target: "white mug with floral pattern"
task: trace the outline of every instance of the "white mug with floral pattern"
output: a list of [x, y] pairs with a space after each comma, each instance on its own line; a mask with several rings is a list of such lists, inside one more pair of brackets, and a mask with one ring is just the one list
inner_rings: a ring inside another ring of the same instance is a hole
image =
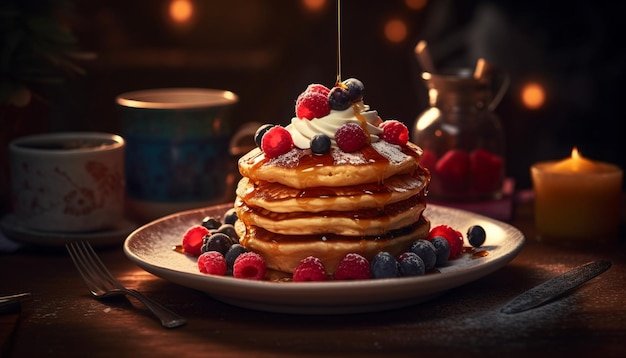
[[124, 164], [125, 141], [122, 137], [113, 134], [93, 132], [64, 132], [27, 136], [15, 139], [9, 145], [12, 194], [12, 211], [21, 225], [32, 230], [51, 232], [89, 232], [113, 228], [124, 216], [125, 185]]

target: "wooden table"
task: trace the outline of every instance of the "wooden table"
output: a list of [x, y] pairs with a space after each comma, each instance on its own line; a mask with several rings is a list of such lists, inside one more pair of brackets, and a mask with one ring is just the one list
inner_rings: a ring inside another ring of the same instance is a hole
[[[572, 247], [536, 242], [530, 201], [517, 204], [511, 224], [523, 231], [527, 241], [520, 254], [505, 267], [479, 280], [452, 290], [433, 300], [403, 309], [367, 314], [317, 316], [265, 313], [234, 307], [215, 300], [203, 293], [174, 284], [147, 273], [126, 258], [120, 246], [99, 250], [102, 259], [123, 283], [144, 292], [188, 319], [188, 325], [174, 329], [164, 329], [146, 309], [133, 299], [123, 298], [101, 302], [90, 297], [65, 251], [25, 247], [13, 253], [0, 255], [0, 293], [32, 292], [33, 299], [23, 303], [20, 311], [0, 314], [0, 356], [15, 357], [72, 356], [133, 357], [202, 356], [241, 357], [337, 356], [341, 357], [418, 356], [506, 356], [515, 357], [562, 356], [601, 357], [622, 356], [626, 351], [626, 242], [623, 229], [619, 242]], [[557, 274], [595, 259], [607, 259], [613, 262], [612, 268], [557, 301], [524, 313], [506, 315], [499, 312], [500, 308], [517, 294]]]

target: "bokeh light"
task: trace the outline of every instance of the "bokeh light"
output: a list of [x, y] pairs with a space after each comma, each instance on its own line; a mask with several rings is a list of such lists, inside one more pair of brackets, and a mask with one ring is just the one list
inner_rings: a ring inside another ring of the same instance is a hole
[[424, 9], [428, 1], [426, 0], [405, 0], [405, 5], [410, 9], [415, 10], [419, 10]]
[[386, 39], [391, 42], [395, 43], [399, 43], [405, 40], [407, 36], [408, 32], [407, 25], [403, 20], [399, 19], [391, 19], [385, 24], [384, 29], [384, 34]]
[[325, 7], [327, 2], [326, 0], [302, 0], [302, 5], [303, 3], [304, 8], [310, 11], [315, 12], [319, 11]]
[[194, 8], [193, 3], [189, 0], [171, 0], [169, 7], [169, 15], [172, 21], [179, 24], [183, 24], [188, 23], [192, 19], [194, 12]]
[[521, 99], [524, 106], [529, 109], [538, 109], [542, 107], [545, 103], [546, 99], [546, 95], [544, 87], [540, 84], [536, 82], [529, 82], [523, 86], [521, 92]]

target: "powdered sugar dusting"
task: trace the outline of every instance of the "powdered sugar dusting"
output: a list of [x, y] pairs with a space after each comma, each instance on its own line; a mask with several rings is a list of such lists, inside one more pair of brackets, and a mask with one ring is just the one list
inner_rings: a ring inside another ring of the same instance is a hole
[[350, 153], [344, 152], [340, 150], [333, 150], [332, 153], [335, 165], [343, 165], [347, 164], [354, 165], [360, 165], [367, 164], [367, 161], [364, 155], [360, 152]]
[[302, 151], [294, 147], [293, 149], [286, 153], [276, 157], [270, 159], [265, 165], [276, 166], [287, 168], [294, 168], [298, 167], [301, 153]]
[[401, 151], [401, 147], [397, 145], [392, 144], [385, 141], [379, 141], [375, 143], [372, 143], [372, 147], [380, 154], [386, 158], [393, 163], [400, 163], [404, 161], [408, 156]]

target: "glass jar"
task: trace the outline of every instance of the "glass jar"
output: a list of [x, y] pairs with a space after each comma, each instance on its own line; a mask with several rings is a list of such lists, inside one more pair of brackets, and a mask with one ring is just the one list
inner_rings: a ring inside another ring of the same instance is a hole
[[411, 131], [411, 140], [425, 151], [420, 163], [431, 171], [431, 182], [428, 189], [428, 197], [438, 200], [453, 201], [488, 200], [501, 197], [503, 182], [505, 175], [505, 142], [504, 133], [498, 117], [493, 111], [501, 99], [508, 86], [508, 77], [501, 81], [494, 92], [493, 76], [489, 75], [474, 79], [470, 70], [439, 74], [423, 73], [422, 77], [428, 89], [430, 106], [419, 115]]

